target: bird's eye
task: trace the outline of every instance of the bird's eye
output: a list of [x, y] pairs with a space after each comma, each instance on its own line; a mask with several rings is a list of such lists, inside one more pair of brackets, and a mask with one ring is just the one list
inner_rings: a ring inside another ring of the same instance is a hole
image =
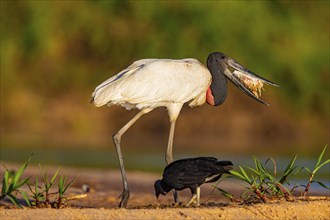
[[225, 59], [225, 56], [221, 56], [222, 59]]

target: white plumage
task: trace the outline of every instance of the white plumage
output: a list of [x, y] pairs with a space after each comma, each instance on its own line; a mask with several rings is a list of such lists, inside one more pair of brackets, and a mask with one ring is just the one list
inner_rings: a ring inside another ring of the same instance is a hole
[[173, 104], [183, 104], [191, 100], [190, 106], [202, 105], [205, 101], [205, 97], [206, 91], [211, 82], [211, 75], [209, 71], [205, 66], [195, 59], [184, 59], [180, 60], [162, 59], [143, 59], [135, 62], [127, 68], [105, 81], [96, 88], [92, 96], [96, 106], [102, 106], [106, 104], [111, 105], [120, 105], [128, 109], [136, 108], [139, 109], [149, 108], [153, 109], [160, 106], [164, 106], [170, 109]]

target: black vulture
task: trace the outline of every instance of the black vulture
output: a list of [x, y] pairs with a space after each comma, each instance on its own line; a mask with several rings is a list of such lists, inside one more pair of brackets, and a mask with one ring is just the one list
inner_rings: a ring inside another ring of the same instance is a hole
[[220, 161], [216, 158], [212, 157], [198, 157], [192, 158], [181, 159], [173, 162], [168, 165], [164, 170], [163, 175], [163, 179], [156, 181], [154, 185], [156, 196], [158, 200], [159, 194], [164, 195], [171, 190], [174, 189], [179, 191], [188, 188], [191, 190], [192, 196], [187, 205], [188, 207], [197, 197], [196, 205], [199, 206], [200, 202], [200, 186], [204, 183], [214, 182], [220, 179], [223, 173], [228, 173], [232, 169], [233, 165], [231, 161]]

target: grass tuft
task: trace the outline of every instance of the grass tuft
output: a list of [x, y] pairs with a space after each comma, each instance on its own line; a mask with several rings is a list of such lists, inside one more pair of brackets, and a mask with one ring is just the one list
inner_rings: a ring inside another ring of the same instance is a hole
[[[32, 158], [32, 154], [26, 163], [25, 163], [16, 171], [11, 171], [3, 164], [5, 168], [4, 176], [2, 180], [2, 187], [1, 191], [0, 200], [7, 198], [9, 199], [11, 203], [18, 207], [23, 208], [22, 204], [20, 204], [17, 198], [17, 193], [21, 194], [24, 200], [29, 207], [53, 207], [60, 208], [64, 205], [66, 201], [71, 200], [64, 197], [64, 194], [77, 178], [72, 179], [71, 181], [67, 183], [67, 177], [62, 175], [60, 176], [58, 184], [58, 191], [54, 192], [50, 192], [58, 175], [60, 169], [59, 167], [50, 180], [46, 169], [44, 171], [39, 163], [39, 166], [43, 182], [43, 186], [40, 186], [38, 176], [35, 177], [35, 180], [32, 184], [30, 181], [30, 177], [23, 179], [21, 178], [30, 162]], [[31, 196], [20, 188], [26, 184], [30, 191]], [[58, 196], [57, 200], [52, 202], [50, 200], [50, 196], [54, 195], [57, 194]], [[86, 195], [80, 196], [71, 197], [74, 199], [79, 198], [84, 198]]]
[[[291, 177], [305, 170], [309, 173], [309, 181], [305, 187], [303, 195], [306, 196], [312, 183], [317, 183], [321, 186], [329, 190], [330, 188], [321, 182], [313, 180], [316, 173], [320, 168], [329, 163], [330, 163], [330, 158], [322, 162], [327, 146], [326, 144], [319, 156], [313, 171], [306, 167], [300, 167], [295, 165], [297, 154], [293, 157], [286, 167], [283, 173], [278, 177], [276, 177], [277, 173], [276, 161], [272, 158], [268, 158], [265, 163], [262, 163], [259, 158], [253, 155], [254, 167], [245, 167], [239, 166], [239, 171], [234, 170], [230, 171], [231, 176], [227, 177], [237, 179], [244, 182], [248, 185], [245, 190], [240, 197], [242, 200], [247, 201], [250, 199], [258, 199], [263, 202], [267, 202], [274, 197], [279, 198], [283, 197], [289, 201], [293, 200], [292, 192], [299, 187], [303, 186], [290, 181]], [[232, 201], [236, 200], [233, 195], [217, 186], [215, 186], [219, 193], [224, 196], [228, 198]], [[269, 171], [265, 166], [271, 160], [273, 164], [273, 172]], [[283, 185], [294, 186], [290, 189]]]
[[28, 182], [30, 178], [21, 179], [22, 176], [25, 170], [30, 162], [32, 158], [32, 154], [27, 161], [17, 170], [19, 171], [11, 171], [5, 167], [4, 163], [3, 165], [5, 169], [4, 176], [2, 182], [2, 187], [0, 199], [1, 200], [7, 197], [13, 204], [21, 208], [23, 207], [18, 203], [17, 197], [17, 193], [20, 192], [25, 199], [26, 197], [26, 193], [19, 189]]

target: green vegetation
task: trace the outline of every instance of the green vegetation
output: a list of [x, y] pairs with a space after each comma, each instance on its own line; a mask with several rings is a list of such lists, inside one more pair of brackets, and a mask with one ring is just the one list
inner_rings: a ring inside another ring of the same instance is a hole
[[[318, 181], [313, 181], [313, 178], [316, 172], [323, 166], [330, 163], [330, 158], [321, 163], [323, 157], [326, 150], [327, 146], [325, 146], [320, 155], [318, 159], [315, 167], [313, 171], [311, 171], [306, 167], [301, 167], [295, 166], [297, 155], [293, 157], [289, 163], [281, 176], [276, 177], [277, 173], [276, 161], [270, 157], [264, 164], [255, 156], [253, 156], [255, 168], [247, 167], [250, 172], [249, 176], [246, 169], [241, 166], [239, 166], [240, 171], [229, 171], [233, 175], [228, 178], [234, 178], [243, 181], [247, 183], [246, 190], [240, 197], [245, 201], [252, 199], [258, 199], [264, 202], [268, 202], [271, 198], [279, 198], [284, 197], [288, 200], [292, 200], [292, 193], [296, 188], [301, 187], [305, 187], [303, 195], [306, 196], [310, 188], [310, 184], [316, 182], [321, 186], [325, 188], [330, 189], [326, 185]], [[310, 175], [309, 181], [306, 186], [300, 185], [291, 181], [290, 182], [290, 178], [304, 170], [306, 170]], [[226, 191], [216, 186], [216, 188], [220, 193], [222, 195], [228, 198], [232, 201], [236, 200], [233, 195]], [[269, 160], [273, 161], [273, 170], [271, 173], [265, 166]], [[287, 186], [292, 186], [293, 186], [290, 190]]]
[[[7, 197], [13, 204], [21, 208], [22, 208], [22, 204], [18, 200], [17, 195], [18, 191], [22, 196], [26, 203], [30, 207], [34, 206], [37, 207], [50, 207], [61, 208], [70, 198], [63, 197], [67, 190], [73, 183], [77, 178], [72, 179], [71, 181], [67, 183], [67, 177], [62, 175], [60, 177], [58, 183], [58, 192], [50, 192], [54, 182], [58, 175], [60, 168], [55, 172], [50, 181], [48, 180], [47, 169], [45, 172], [41, 167], [41, 165], [39, 165], [42, 177], [44, 188], [39, 185], [38, 177], [37, 175], [33, 184], [29, 181], [31, 177], [21, 180], [22, 175], [33, 157], [31, 156], [26, 163], [25, 163], [19, 168], [17, 172], [13, 171], [13, 172], [10, 171], [3, 165], [6, 168], [2, 182], [2, 189], [0, 199], [1, 200]], [[26, 183], [32, 195], [29, 196], [22, 188]], [[55, 196], [53, 195], [57, 195], [57, 199], [50, 203], [50, 196]], [[73, 199], [78, 198], [83, 198], [83, 196], [78, 196], [72, 197]]]
[[49, 197], [50, 195], [49, 191], [51, 188], [57, 176], [60, 169], [59, 167], [56, 172], [54, 174], [50, 181], [48, 179], [47, 169], [46, 171], [43, 171], [41, 166], [39, 163], [40, 170], [41, 172], [44, 185], [45, 201], [45, 205], [48, 206], [50, 205]]
[[68, 186], [69, 188], [72, 184], [77, 178], [72, 179], [69, 183], [66, 183], [67, 179], [67, 177], [64, 177], [62, 174], [59, 180], [58, 189], [57, 209], [58, 208], [61, 208], [63, 201], [64, 203], [63, 199], [65, 199], [64, 194], [68, 188]]
[[[329, 120], [329, 1], [166, 1], [31, 1], [1, 1], [0, 26], [1, 94], [1, 127], [3, 131], [17, 143], [17, 133], [22, 134], [31, 133], [32, 144], [41, 140], [43, 135], [56, 136], [56, 132], [48, 131], [71, 131], [79, 137], [89, 136], [96, 127], [108, 127], [103, 136], [108, 136], [109, 121], [94, 115], [101, 114], [88, 106], [89, 98], [96, 85], [138, 59], [147, 58], [173, 58], [194, 57], [204, 63], [209, 52], [220, 51], [228, 54], [260, 75], [279, 84], [281, 88], [267, 91], [267, 98], [271, 104], [276, 106], [273, 111], [286, 111], [297, 110], [293, 114], [280, 120], [296, 120], [295, 129], [299, 129], [307, 123], [313, 124], [311, 135], [322, 135], [320, 142], [328, 142], [328, 136], [323, 135], [324, 127], [320, 128], [316, 118], [324, 122]], [[269, 127], [265, 133], [272, 134], [273, 130]], [[69, 103], [77, 108], [70, 108]], [[313, 128], [319, 128], [316, 132]]]
[[279, 91], [289, 104], [301, 109], [311, 110], [326, 114], [329, 109], [327, 103], [329, 83], [329, 38], [328, 31], [329, 1], [309, 1], [299, 2], [265, 1], [246, 2], [242, 1], [209, 1], [205, 2], [193, 1], [184, 2], [164, 1], [99, 1], [95, 2], [23, 1], [18, 2], [4, 1], [1, 5], [1, 68], [4, 92], [3, 97], [9, 95], [14, 88], [37, 94], [45, 94], [46, 98], [59, 98], [68, 91], [64, 89], [82, 89], [88, 91], [103, 79], [100, 74], [106, 78], [138, 58], [153, 57], [179, 58], [193, 56], [204, 62], [209, 52], [219, 50], [240, 59], [249, 66], [255, 67], [257, 72], [279, 83], [282, 87]]
[[16, 195], [18, 191], [19, 192], [24, 196], [22, 197], [27, 198], [27, 196], [25, 192], [20, 189], [20, 188], [28, 182], [30, 178], [21, 179], [22, 176], [25, 170], [30, 162], [32, 158], [32, 156], [31, 156], [26, 163], [25, 163], [19, 168], [17, 172], [8, 170], [3, 164], [5, 170], [2, 182], [2, 188], [1, 193], [0, 200], [4, 199], [6, 197], [14, 204], [20, 207], [22, 206], [18, 203]]
[[[28, 186], [32, 194], [32, 197], [34, 200], [33, 206], [34, 204], [36, 207], [40, 207], [40, 203], [41, 201], [44, 197], [43, 193], [39, 192], [39, 187], [40, 187], [38, 183], [38, 176], [36, 176], [35, 181], [34, 188], [33, 190], [30, 183], [28, 183]], [[29, 201], [28, 205], [30, 206], [32, 205]]]
[[304, 196], [308, 193], [311, 183], [313, 183], [315, 182], [322, 186], [322, 187], [326, 188], [330, 189], [322, 183], [318, 181], [313, 181], [315, 174], [320, 168], [329, 163], [330, 163], [330, 159], [325, 160], [327, 161], [322, 162], [323, 157], [326, 150], [327, 146], [325, 146], [318, 159], [314, 169], [312, 172], [309, 168], [305, 167], [304, 168], [310, 175], [310, 177], [304, 192]]

